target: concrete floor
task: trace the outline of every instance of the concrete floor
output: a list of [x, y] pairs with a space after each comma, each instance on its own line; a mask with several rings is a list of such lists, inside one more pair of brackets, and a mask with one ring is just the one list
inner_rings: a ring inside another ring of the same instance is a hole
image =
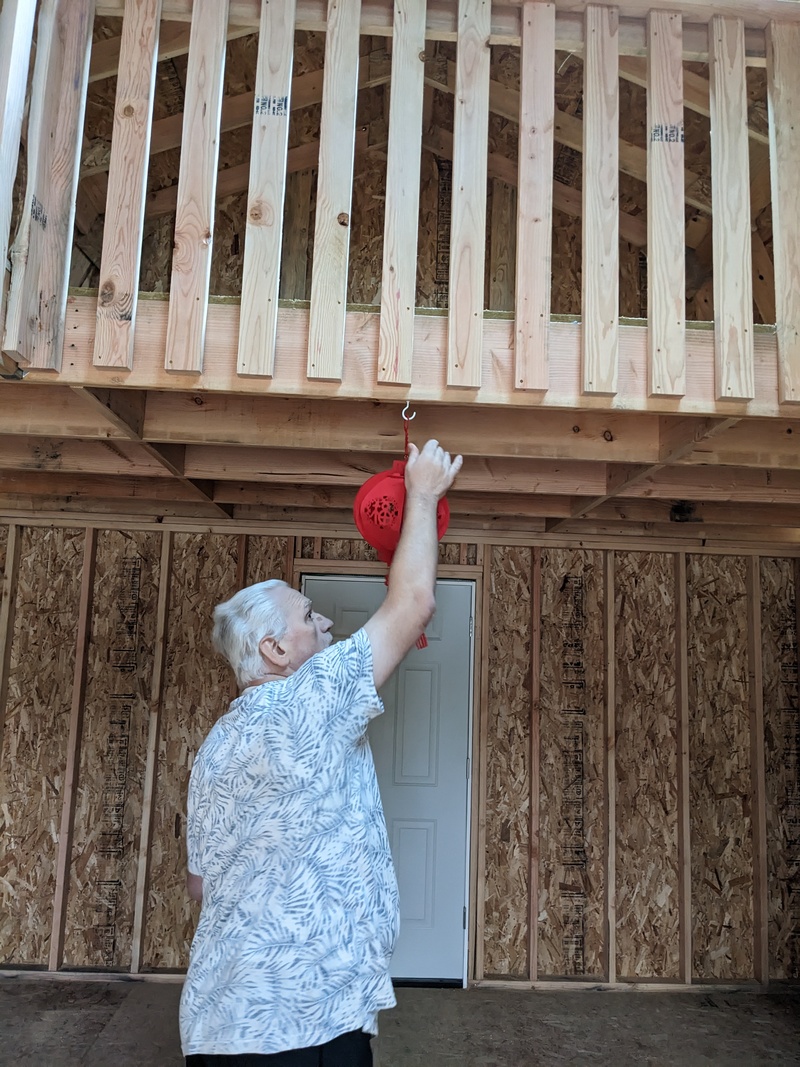
[[[800, 993], [694, 992], [687, 993], [529, 992], [480, 989], [470, 990], [398, 989], [398, 1008], [382, 1015], [376, 1062], [379, 1067], [654, 1067], [748, 1067], [800, 1065]], [[172, 983], [56, 981], [31, 978], [0, 978], [0, 1066], [5, 1067], [178, 1067], [182, 1066], [176, 1023], [180, 985]]]

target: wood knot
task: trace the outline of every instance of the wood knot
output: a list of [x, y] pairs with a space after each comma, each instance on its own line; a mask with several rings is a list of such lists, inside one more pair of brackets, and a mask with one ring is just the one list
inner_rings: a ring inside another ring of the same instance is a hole
[[134, 114], [134, 108], [131, 104], [127, 104], [123, 109], [122, 113], [124, 117], [131, 118]]
[[337, 220], [340, 225], [345, 227], [349, 225], [349, 213], [342, 212], [337, 216]]
[[115, 288], [113, 283], [109, 281], [104, 283], [100, 288], [99, 297], [99, 303], [103, 306], [108, 306], [113, 302], [115, 295]]

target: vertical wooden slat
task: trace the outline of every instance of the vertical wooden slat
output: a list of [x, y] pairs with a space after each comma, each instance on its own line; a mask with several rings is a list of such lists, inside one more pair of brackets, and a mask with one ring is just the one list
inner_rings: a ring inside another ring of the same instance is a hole
[[604, 556], [604, 604], [605, 684], [605, 730], [606, 842], [605, 899], [606, 907], [606, 980], [611, 983], [616, 982], [616, 704], [615, 681], [615, 557], [613, 551], [605, 551]]
[[545, 391], [549, 385], [549, 328], [550, 318], [553, 185], [553, 139], [555, 108], [555, 4], [525, 0], [521, 17], [520, 109], [518, 163], [516, 286], [516, 310], [514, 350], [515, 388]]
[[582, 361], [583, 392], [611, 395], [617, 392], [619, 305], [619, 212], [618, 181], [619, 165], [618, 13], [616, 9], [591, 5], [586, 8], [585, 29], [583, 142]]
[[416, 288], [416, 266], [419, 202], [424, 66], [426, 0], [395, 0], [388, 142], [378, 378], [380, 382], [410, 384], [411, 379]]
[[8, 533], [2, 591], [0, 602], [0, 752], [2, 752], [2, 739], [5, 720], [9, 673], [12, 647], [22, 528], [16, 525], [10, 525]]
[[483, 979], [485, 958], [484, 941], [486, 895], [486, 819], [487, 785], [489, 682], [488, 652], [490, 635], [489, 614], [491, 595], [491, 546], [480, 546], [484, 549], [481, 564], [483, 568], [480, 595], [479, 638], [480, 669], [476, 756], [477, 762], [477, 780], [476, 801], [473, 812], [476, 830], [475, 913], [475, 945], [473, 979], [478, 980]]
[[137, 300], [147, 174], [162, 0], [125, 0], [109, 169], [93, 361], [94, 365], [131, 368]]
[[193, 0], [184, 110], [165, 359], [166, 370], [200, 372], [202, 368], [212, 253], [220, 121], [228, 14], [228, 0]]
[[753, 317], [752, 276], [750, 231], [748, 125], [744, 25], [741, 19], [715, 15], [709, 26], [709, 54], [712, 170], [714, 298], [716, 395], [720, 399], [751, 399], [754, 395]]
[[770, 121], [770, 168], [772, 192], [773, 253], [775, 280], [775, 306], [778, 353], [779, 402], [800, 402], [800, 183], [797, 178], [800, 173], [800, 65], [800, 25], [770, 22], [766, 32], [768, 93]]
[[17, 168], [36, 5], [28, 0], [7, 0], [0, 9], [0, 329], [3, 323], [5, 310], [5, 277], [13, 202], [13, 191]]
[[650, 395], [679, 396], [686, 394], [685, 318], [685, 255], [683, 227], [675, 223], [684, 215], [684, 133], [683, 108], [682, 17], [679, 12], [651, 11], [648, 16], [647, 159], [647, 178], [648, 364], [648, 386]]
[[295, 557], [297, 546], [295, 537], [289, 536], [286, 540], [286, 548], [283, 579], [289, 586], [294, 587], [295, 583]]
[[528, 972], [530, 981], [536, 981], [538, 977], [539, 866], [540, 858], [539, 838], [540, 794], [540, 712], [542, 551], [539, 546], [532, 550], [531, 604], [532, 610], [531, 643], [530, 783], [529, 882], [528, 919]]
[[141, 967], [146, 913], [153, 821], [155, 809], [155, 789], [157, 769], [163, 684], [165, 669], [168, 632], [169, 598], [173, 543], [173, 533], [164, 531], [161, 546], [153, 669], [150, 685], [150, 709], [145, 771], [143, 786], [142, 810], [134, 907], [131, 958], [131, 973], [138, 973]]
[[284, 0], [280, 4], [264, 2], [261, 9], [252, 134], [237, 365], [237, 374], [270, 377], [273, 373], [277, 323], [292, 74], [294, 49], [295, 0]]
[[678, 733], [677, 788], [678, 818], [679, 972], [681, 983], [690, 984], [692, 979], [691, 865], [690, 806], [689, 720], [687, 594], [686, 559], [685, 552], [675, 554], [675, 599], [676, 607], [675, 630], [677, 725]]
[[769, 979], [768, 888], [767, 855], [766, 774], [764, 723], [764, 688], [763, 683], [760, 560], [758, 556], [750, 556], [747, 562], [748, 638], [750, 723], [750, 758], [752, 801], [753, 852], [753, 881], [754, 975], [757, 981], [767, 985]]
[[28, 176], [23, 220], [11, 251], [12, 268], [3, 349], [17, 359], [36, 368], [60, 370], [70, 261], [68, 250], [74, 218], [95, 0], [44, 0], [38, 19], [37, 47], [28, 128]]
[[341, 380], [343, 369], [349, 246], [350, 239], [359, 54], [360, 0], [329, 0], [328, 7], [320, 135], [319, 164], [309, 326], [308, 377], [314, 379]]
[[481, 385], [483, 327], [489, 96], [491, 5], [485, 0], [459, 0], [453, 155], [448, 326], [448, 385], [475, 388]]
[[84, 551], [78, 617], [66, 766], [63, 783], [61, 816], [58, 844], [52, 930], [49, 951], [49, 970], [56, 971], [62, 964], [66, 913], [66, 902], [69, 879], [75, 806], [78, 784], [86, 676], [87, 655], [90, 632], [96, 553], [97, 531], [90, 527], [85, 530]]

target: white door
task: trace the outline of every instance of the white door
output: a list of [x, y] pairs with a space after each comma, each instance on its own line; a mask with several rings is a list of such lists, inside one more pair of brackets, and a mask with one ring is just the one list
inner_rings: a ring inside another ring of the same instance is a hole
[[[466, 983], [469, 792], [471, 713], [473, 582], [440, 580], [436, 589], [437, 612], [426, 632], [428, 647], [422, 650], [413, 649], [381, 691], [386, 713], [371, 722], [369, 734], [400, 891], [401, 931], [392, 961], [393, 978]], [[380, 605], [387, 591], [382, 578], [303, 576], [303, 590], [318, 611], [332, 619], [335, 641], [354, 633]]]

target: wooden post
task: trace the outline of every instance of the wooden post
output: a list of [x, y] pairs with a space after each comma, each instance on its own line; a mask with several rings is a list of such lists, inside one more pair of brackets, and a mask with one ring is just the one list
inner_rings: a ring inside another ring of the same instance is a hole
[[135, 318], [137, 305], [144, 211], [162, 0], [125, 0], [110, 160], [93, 361], [95, 366], [132, 368]]
[[220, 120], [229, 0], [195, 0], [193, 4], [179, 175], [165, 359], [166, 370], [201, 373], [202, 369], [212, 252]]
[[481, 0], [459, 0], [453, 155], [448, 325], [448, 385], [477, 388], [481, 385], [483, 325], [486, 218], [486, 180], [487, 176], [490, 63], [489, 37], [491, 28], [491, 5]]
[[689, 722], [687, 594], [686, 556], [683, 551], [675, 554], [675, 586], [676, 606], [675, 629], [677, 729], [678, 878], [679, 944], [679, 978], [685, 985], [692, 982], [692, 919], [691, 858]]
[[392, 74], [390, 91], [389, 134], [387, 164], [378, 381], [411, 384], [416, 288], [418, 227], [419, 201], [424, 68], [426, 0], [396, 0], [392, 44]]
[[12, 213], [14, 181], [16, 177], [34, 23], [36, 5], [28, 0], [6, 0], [0, 11], [0, 121], [0, 327], [4, 321], [6, 288], [4, 282]]
[[615, 556], [613, 551], [607, 550], [604, 554], [604, 623], [605, 667], [605, 772], [606, 798], [606, 855], [605, 878], [606, 930], [606, 979], [610, 984], [616, 981], [616, 793], [615, 650]]
[[712, 199], [714, 206], [713, 246], [716, 395], [718, 399], [751, 399], [754, 395], [753, 307], [750, 229], [750, 205], [744, 24], [741, 19], [715, 15], [709, 26], [709, 47], [712, 183]]
[[618, 14], [615, 8], [588, 5], [585, 16], [584, 104], [583, 131], [583, 194], [582, 321], [583, 392], [587, 393], [613, 395], [617, 392], [619, 304], [619, 98], [618, 75]]
[[763, 986], [769, 982], [768, 894], [765, 739], [764, 730], [760, 560], [758, 556], [749, 556], [747, 563], [748, 634], [750, 728], [750, 750], [752, 799], [753, 877], [754, 976]]
[[22, 527], [17, 525], [9, 525], [2, 590], [2, 597], [0, 601], [0, 755], [2, 751], [2, 744], [8, 688], [9, 673], [13, 640], [16, 599], [16, 591], [18, 576]]
[[166, 531], [162, 534], [153, 672], [151, 680], [149, 722], [137, 871], [131, 953], [131, 973], [139, 973], [141, 966], [146, 918], [151, 845], [155, 807], [162, 698], [168, 636], [168, 620], [173, 541], [173, 533]]
[[517, 189], [500, 179], [491, 178], [491, 214], [488, 237], [489, 249], [489, 294], [488, 307], [493, 311], [514, 311], [516, 241]]
[[11, 251], [12, 273], [7, 309], [3, 350], [15, 359], [36, 368], [60, 370], [70, 262], [68, 251], [74, 218], [95, 0], [43, 0], [38, 19], [37, 47], [28, 126], [28, 175], [24, 210], [18, 234]]
[[800, 169], [800, 124], [796, 121], [800, 108], [800, 25], [770, 22], [766, 32], [767, 57], [768, 99], [770, 118], [770, 169], [772, 193], [773, 249], [775, 280], [775, 306], [778, 352], [779, 402], [800, 402], [800, 183], [796, 180]]
[[355, 126], [357, 101], [361, 2], [357, 0], [329, 0], [326, 36], [314, 245], [309, 326], [307, 376], [311, 379], [341, 380], [343, 369], [355, 140]]
[[683, 227], [674, 223], [684, 215], [684, 158], [682, 17], [679, 12], [651, 11], [648, 16], [647, 174], [648, 370], [649, 395], [682, 396], [686, 389], [685, 312], [685, 255]]
[[532, 549], [532, 576], [531, 599], [532, 604], [531, 657], [530, 766], [529, 890], [528, 925], [528, 966], [529, 980], [535, 982], [538, 977], [538, 948], [539, 872], [540, 851], [539, 846], [540, 786], [540, 710], [542, 551], [539, 546]]
[[486, 821], [489, 683], [488, 660], [492, 548], [488, 545], [483, 547], [483, 557], [480, 563], [483, 569], [480, 593], [479, 633], [476, 643], [480, 658], [479, 689], [479, 701], [477, 723], [477, 745], [474, 749], [473, 763], [477, 760], [477, 787], [473, 815], [476, 833], [475, 888], [475, 945], [473, 965], [473, 980], [481, 980], [484, 975], [484, 947], [486, 876]]
[[291, 91], [294, 48], [295, 0], [284, 0], [281, 4], [263, 3], [261, 8], [251, 148], [237, 365], [237, 374], [268, 377], [273, 374], [277, 325]]
[[516, 262], [516, 312], [514, 342], [514, 385], [516, 389], [546, 390], [549, 385], [549, 330], [550, 318], [553, 190], [553, 139], [555, 115], [555, 4], [525, 0], [521, 20], [518, 171]]
[[90, 635], [96, 552], [97, 530], [87, 526], [85, 533], [83, 564], [80, 592], [69, 729], [67, 748], [67, 758], [62, 795], [62, 805], [56, 865], [56, 879], [48, 970], [58, 971], [62, 963], [75, 807], [79, 780], [80, 756], [86, 680], [87, 655]]

